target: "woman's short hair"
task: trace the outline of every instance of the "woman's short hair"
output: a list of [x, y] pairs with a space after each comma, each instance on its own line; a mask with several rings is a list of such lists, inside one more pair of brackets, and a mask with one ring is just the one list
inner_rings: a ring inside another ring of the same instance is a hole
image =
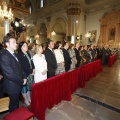
[[64, 41], [62, 45], [63, 45], [63, 47], [68, 43]]
[[55, 45], [55, 49], [58, 49], [59, 45], [62, 44], [61, 41], [57, 41]]
[[38, 53], [40, 47], [42, 47], [42, 45], [37, 45], [36, 48], [35, 52]]
[[29, 50], [32, 50], [35, 44], [36, 43], [30, 43], [28, 47]]
[[68, 48], [72, 49], [72, 48], [74, 45], [75, 44], [70, 44], [70, 47]]
[[20, 52], [22, 47], [25, 43], [28, 44], [24, 41], [21, 41], [18, 46], [18, 52]]

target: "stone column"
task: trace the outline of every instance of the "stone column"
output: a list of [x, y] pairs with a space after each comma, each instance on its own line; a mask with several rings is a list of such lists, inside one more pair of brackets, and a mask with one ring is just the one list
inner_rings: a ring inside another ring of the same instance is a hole
[[118, 23], [118, 45], [120, 48], [120, 33], [119, 35], [120, 31], [120, 23]]
[[51, 18], [50, 16], [46, 18], [47, 22], [47, 38], [50, 38], [51, 36], [51, 32], [50, 34], [51, 31], [50, 30]]
[[101, 25], [101, 40], [102, 44], [104, 41], [103, 40], [103, 36], [104, 30], [103, 25]]
[[79, 37], [80, 35], [80, 15], [81, 11], [80, 8], [80, 4], [78, 3], [69, 3], [68, 6], [68, 8], [66, 12], [67, 12], [68, 20], [68, 27], [67, 32], [68, 30], [67, 34], [68, 32], [68, 36], [74, 36], [74, 43], [76, 39], [77, 34]]
[[107, 43], [108, 42], [107, 35], [107, 25], [104, 25], [104, 39]]
[[101, 45], [102, 41], [102, 25], [100, 25], [100, 32], [99, 41], [98, 41]]
[[118, 42], [120, 37], [119, 32], [120, 34], [120, 28], [119, 30], [120, 24], [120, 23], [117, 23], [116, 30], [115, 39], [116, 41], [114, 42]]
[[103, 32], [102, 30], [103, 35], [102, 33], [103, 39], [103, 43], [106, 43], [105, 36], [105, 25], [103, 25]]
[[[120, 34], [119, 34], [118, 39], [118, 40], [120, 44]], [[119, 24], [119, 28], [118, 33], [119, 33], [120, 33], [120, 22]]]
[[5, 36], [8, 32], [9, 34], [9, 27], [10, 29], [9, 24], [9, 20], [5, 20], [4, 22], [5, 32]]

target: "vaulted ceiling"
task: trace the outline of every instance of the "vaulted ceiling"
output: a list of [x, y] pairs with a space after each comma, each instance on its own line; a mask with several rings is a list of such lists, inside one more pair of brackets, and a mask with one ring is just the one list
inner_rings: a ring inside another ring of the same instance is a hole
[[104, 9], [111, 7], [113, 7], [113, 10], [116, 6], [120, 5], [120, 0], [84, 0], [84, 1], [86, 5], [86, 11], [87, 13], [96, 11]]
[[107, 1], [105, 0], [85, 0], [85, 2], [88, 6], [88, 4], [92, 4], [96, 3], [100, 1]]

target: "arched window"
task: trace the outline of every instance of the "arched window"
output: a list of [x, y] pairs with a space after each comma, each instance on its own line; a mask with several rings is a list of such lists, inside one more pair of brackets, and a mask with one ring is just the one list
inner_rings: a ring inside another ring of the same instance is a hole
[[31, 15], [32, 12], [32, 8], [31, 5], [29, 9]]
[[44, 0], [40, 0], [40, 8], [42, 8], [44, 4]]

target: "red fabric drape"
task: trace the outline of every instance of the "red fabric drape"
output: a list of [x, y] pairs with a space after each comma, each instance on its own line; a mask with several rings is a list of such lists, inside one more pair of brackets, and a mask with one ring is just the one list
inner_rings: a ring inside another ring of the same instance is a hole
[[91, 77], [95, 77], [97, 74], [98, 73], [102, 71], [101, 60], [97, 60], [97, 61], [87, 64], [72, 71], [50, 78], [46, 80], [32, 85], [32, 95], [31, 106], [31, 110], [39, 120], [45, 120], [45, 113], [47, 108], [51, 108], [56, 104], [60, 103], [63, 100], [71, 101], [71, 94], [75, 92], [77, 88], [81, 87], [81, 88], [85, 87], [85, 82], [91, 78]]
[[117, 58], [116, 59], [116, 54], [113, 54], [113, 55], [109, 57], [108, 64], [109, 68], [110, 67], [116, 62]]

